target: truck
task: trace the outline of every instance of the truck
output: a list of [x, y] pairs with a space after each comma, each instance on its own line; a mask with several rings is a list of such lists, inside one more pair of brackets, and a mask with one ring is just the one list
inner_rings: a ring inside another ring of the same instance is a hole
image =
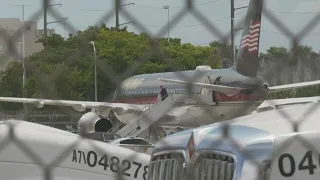
[[162, 179], [171, 180], [185, 179], [200, 180], [267, 180], [302, 179], [307, 180], [320, 179], [320, 114], [319, 103], [309, 103], [252, 114], [209, 125], [182, 131], [165, 137], [156, 143], [150, 158], [148, 180], [158, 180]]

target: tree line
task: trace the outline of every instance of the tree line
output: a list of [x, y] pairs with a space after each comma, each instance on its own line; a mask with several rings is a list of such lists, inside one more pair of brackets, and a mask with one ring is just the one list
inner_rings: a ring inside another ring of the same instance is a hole
[[[44, 49], [27, 57], [26, 62], [26, 71], [27, 75], [24, 87], [23, 86], [23, 72], [22, 63], [15, 61], [10, 63], [6, 69], [0, 73], [0, 96], [9, 97], [22, 97], [56, 99], [79, 100], [94, 101], [94, 58], [93, 47], [89, 42], [94, 40], [96, 49], [97, 63], [98, 101], [111, 101], [113, 92], [117, 85], [116, 81], [122, 78], [130, 67], [135, 67], [135, 70], [130, 75], [138, 74], [164, 72], [184, 70], [193, 70], [199, 65], [209, 65], [213, 69], [221, 68], [222, 61], [231, 59], [231, 48], [218, 41], [213, 41], [207, 46], [196, 46], [189, 43], [182, 43], [180, 38], [161, 38], [154, 40], [149, 35], [144, 33], [138, 34], [130, 32], [125, 28], [120, 29], [110, 28], [103, 24], [99, 26], [90, 26], [85, 30], [65, 38], [57, 34], [38, 40], [38, 43], [43, 43]], [[277, 59], [290, 62], [292, 52], [297, 52], [299, 57], [303, 57], [317, 56], [317, 53], [313, 52], [312, 48], [307, 46], [300, 46], [295, 49], [288, 49], [281, 47], [272, 47], [264, 53], [260, 53], [260, 58], [267, 58], [271, 57]], [[318, 86], [316, 86], [294, 91], [288, 91], [275, 94], [269, 98], [287, 98], [301, 96], [310, 96], [317, 95], [319, 91]], [[0, 103], [1, 108], [8, 110], [17, 110], [23, 107], [19, 104], [7, 103]]]

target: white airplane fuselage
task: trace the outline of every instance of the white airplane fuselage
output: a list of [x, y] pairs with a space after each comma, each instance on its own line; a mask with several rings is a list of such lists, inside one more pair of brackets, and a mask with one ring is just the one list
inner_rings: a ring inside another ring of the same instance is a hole
[[[216, 105], [204, 104], [197, 104], [197, 102], [184, 104], [178, 107], [174, 108], [156, 122], [155, 125], [159, 126], [190, 127], [198, 127], [203, 125], [207, 125], [212, 123], [217, 122], [236, 117], [244, 115], [249, 114], [255, 110], [263, 101], [229, 101], [227, 102], [220, 102]], [[120, 121], [125, 122], [132, 117], [136, 117], [136, 113], [130, 113], [126, 112], [123, 114], [115, 114]]]
[[[120, 103], [137, 104], [147, 106], [159, 102], [160, 96], [160, 85], [167, 89], [168, 93], [174, 98], [180, 98], [179, 103], [170, 111], [156, 122], [156, 125], [163, 126], [197, 127], [203, 125], [205, 125], [240, 116], [253, 112], [263, 101], [268, 93], [265, 91], [261, 85], [267, 82], [265, 80], [257, 77], [249, 77], [242, 75], [231, 69], [225, 69], [221, 70], [191, 71], [173, 72], [149, 74], [133, 76], [124, 81], [119, 89], [115, 93], [113, 103]], [[164, 78], [179, 79], [179, 76], [175, 73], [181, 73], [188, 77], [196, 76], [197, 73], [203, 73], [197, 81], [203, 83], [212, 83], [212, 80], [221, 75], [221, 84], [230, 86], [248, 88], [235, 94], [229, 94], [218, 92], [215, 93], [215, 98], [218, 102], [218, 104], [215, 103], [212, 93], [209, 89], [203, 88], [193, 88], [193, 97], [188, 95], [186, 86], [180, 84], [158, 81], [157, 78]], [[115, 113], [116, 116], [120, 121], [125, 122], [135, 116], [137, 112], [125, 112], [121, 113]], [[185, 98], [180, 97], [185, 96]]]

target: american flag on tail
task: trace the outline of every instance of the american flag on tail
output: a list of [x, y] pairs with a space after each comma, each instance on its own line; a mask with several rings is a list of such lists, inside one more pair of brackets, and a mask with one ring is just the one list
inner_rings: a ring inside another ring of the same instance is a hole
[[259, 34], [261, 23], [260, 21], [251, 21], [249, 32], [247, 35], [243, 36], [241, 43], [241, 48], [243, 48], [247, 47], [249, 53], [254, 52], [256, 52], [258, 50], [259, 40]]

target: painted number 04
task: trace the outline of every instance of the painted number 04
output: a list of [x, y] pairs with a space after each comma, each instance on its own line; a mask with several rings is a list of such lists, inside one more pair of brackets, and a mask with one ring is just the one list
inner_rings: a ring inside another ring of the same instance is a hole
[[[282, 176], [286, 177], [290, 177], [293, 176], [296, 171], [296, 167], [298, 171], [308, 171], [309, 175], [313, 175], [314, 174], [314, 170], [318, 167], [314, 164], [313, 158], [313, 154], [312, 151], [307, 151], [304, 155], [302, 159], [300, 161], [296, 162], [293, 156], [292, 155], [287, 153], [283, 154], [279, 157], [278, 164], [279, 170]], [[297, 168], [296, 165], [296, 164], [299, 163], [298, 166]]]

